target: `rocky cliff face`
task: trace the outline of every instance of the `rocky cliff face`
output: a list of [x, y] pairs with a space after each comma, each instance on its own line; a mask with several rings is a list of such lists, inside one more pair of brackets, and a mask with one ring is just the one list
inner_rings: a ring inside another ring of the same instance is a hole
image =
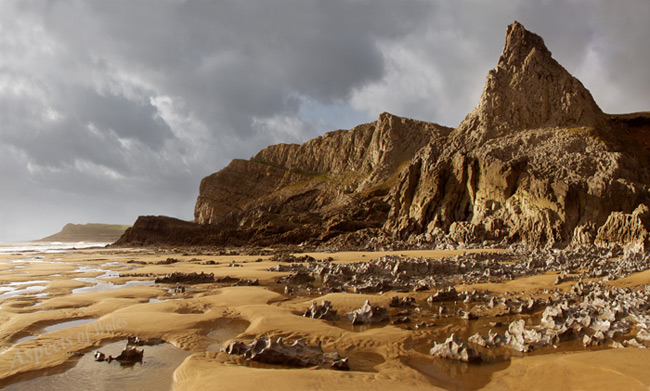
[[377, 229], [383, 227], [389, 208], [385, 197], [397, 179], [399, 170], [411, 160], [419, 150], [433, 140], [444, 140], [452, 129], [438, 125], [399, 117], [383, 112], [377, 121], [348, 130], [335, 131], [301, 144], [281, 144], [268, 147], [249, 160], [235, 160], [226, 168], [202, 180], [195, 210], [195, 222], [248, 232], [251, 242], [262, 244], [278, 241], [299, 243], [308, 240], [322, 241], [343, 233], [372, 228]]
[[[203, 179], [195, 210], [196, 223], [194, 244], [241, 243], [268, 245], [280, 243], [331, 244], [342, 246], [390, 245], [400, 241], [409, 244], [503, 244], [520, 242], [543, 247], [595, 243], [648, 245], [648, 216], [646, 205], [650, 205], [650, 113], [609, 115], [602, 112], [587, 89], [552, 58], [542, 39], [516, 22], [508, 27], [504, 49], [496, 68], [489, 72], [480, 102], [456, 129], [383, 113], [377, 121], [351, 129], [332, 132], [300, 145], [281, 144], [268, 147], [249, 160], [236, 160], [222, 170]], [[156, 223], [156, 218], [146, 218], [131, 230], [130, 236], [143, 238]], [[181, 223], [166, 221], [164, 235], [158, 233], [150, 237], [183, 237]]]
[[391, 211], [384, 230], [412, 242], [446, 240], [464, 243], [489, 241], [504, 242], [522, 241], [535, 246], [593, 243], [598, 230], [613, 212], [631, 213], [639, 204], [648, 202], [650, 177], [647, 147], [633, 146], [648, 131], [649, 115], [637, 115], [638, 126], [633, 130], [616, 117], [603, 114], [587, 90], [552, 58], [541, 37], [525, 30], [520, 23], [508, 27], [505, 47], [496, 68], [490, 72], [479, 104], [449, 137], [446, 145], [432, 144], [423, 149], [402, 174], [398, 185], [393, 189]]

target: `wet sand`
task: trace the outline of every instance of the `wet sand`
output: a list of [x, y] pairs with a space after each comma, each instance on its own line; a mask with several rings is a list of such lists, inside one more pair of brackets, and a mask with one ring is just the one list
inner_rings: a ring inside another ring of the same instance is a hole
[[[44, 375], [54, 375], [73, 383], [87, 371], [98, 370], [110, 384], [126, 390], [153, 387], [157, 389], [170, 382], [169, 390], [251, 389], [261, 387], [268, 390], [318, 390], [545, 389], [649, 389], [650, 379], [647, 364], [650, 360], [650, 350], [634, 348], [614, 349], [587, 349], [578, 344], [549, 348], [533, 354], [514, 354], [479, 364], [466, 364], [432, 357], [427, 353], [435, 341], [441, 342], [452, 332], [467, 336], [477, 331], [487, 331], [489, 319], [468, 322], [453, 318], [435, 319], [424, 301], [431, 292], [410, 293], [422, 308], [413, 321], [431, 320], [431, 327], [409, 330], [409, 325], [352, 326], [343, 321], [326, 321], [299, 316], [315, 300], [329, 300], [340, 314], [357, 309], [368, 299], [375, 305], [388, 305], [391, 297], [402, 293], [365, 294], [337, 293], [287, 296], [274, 280], [289, 273], [267, 271], [279, 263], [262, 256], [187, 254], [141, 249], [87, 249], [54, 254], [0, 255], [0, 344], [0, 385], [22, 390], [57, 389]], [[311, 344], [322, 342], [323, 350], [350, 357], [351, 372], [312, 368], [300, 369], [255, 363], [219, 351], [230, 339], [249, 341], [263, 335], [293, 340], [302, 339]], [[131, 370], [90, 360], [90, 354], [97, 349], [115, 349], [127, 336], [158, 337], [168, 341], [164, 348], [144, 346], [146, 360]], [[173, 293], [175, 284], [154, 284], [152, 275], [175, 272], [212, 272], [217, 277], [258, 278], [260, 286], [227, 286], [215, 283], [187, 285], [185, 293]], [[487, 289], [493, 292], [522, 291], [533, 293], [553, 286], [556, 275], [549, 274], [522, 278], [502, 283], [457, 286], [458, 290]], [[397, 251], [382, 253], [360, 253], [350, 252], [310, 254], [317, 259], [331, 257], [341, 263], [368, 261], [385, 254], [430, 257], [451, 256], [462, 251]], [[650, 272], [642, 272], [611, 283], [619, 286], [636, 287], [650, 283]], [[172, 264], [154, 264], [171, 257], [180, 261]], [[142, 277], [119, 277], [119, 272], [137, 274]], [[233, 260], [242, 267], [229, 267]]]

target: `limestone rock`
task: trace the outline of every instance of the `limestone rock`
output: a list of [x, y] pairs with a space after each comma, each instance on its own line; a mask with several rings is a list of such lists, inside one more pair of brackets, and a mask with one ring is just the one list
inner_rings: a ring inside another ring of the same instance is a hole
[[290, 345], [285, 345], [280, 337], [275, 340], [268, 337], [264, 336], [254, 340], [249, 344], [237, 341], [233, 341], [226, 347], [226, 353], [233, 355], [244, 355], [245, 358], [264, 363], [300, 367], [320, 366], [340, 370], [350, 370], [347, 358], [342, 358], [336, 353], [324, 353], [320, 345], [316, 346], [312, 346], [306, 345], [304, 341], [298, 340]]
[[350, 321], [353, 325], [364, 324], [378, 323], [385, 322], [389, 320], [389, 318], [386, 307], [374, 306], [373, 307], [370, 303], [367, 299], [362, 307], [352, 312], [344, 314]]
[[142, 339], [137, 336], [129, 336], [127, 339], [127, 345], [138, 346], [152, 346], [162, 344], [166, 342], [166, 341], [161, 338], [159, 338], [153, 337], [155, 338]]
[[430, 304], [437, 302], [450, 301], [455, 301], [459, 299], [458, 293], [455, 288], [452, 286], [445, 289], [436, 291], [435, 293], [431, 295], [427, 298], [427, 302]]
[[488, 332], [488, 337], [486, 338], [482, 337], [478, 332], [470, 337], [467, 341], [482, 347], [489, 348], [499, 347], [504, 345], [505, 341], [504, 337], [490, 329]]
[[236, 160], [222, 170], [202, 179], [195, 210], [195, 221], [201, 224], [208, 224], [230, 229], [250, 229], [251, 241], [289, 242], [298, 243], [309, 240], [327, 240], [343, 234], [369, 228], [380, 228], [385, 221], [388, 208], [384, 198], [402, 165], [410, 160], [417, 151], [436, 137], [445, 137], [452, 130], [439, 125], [399, 117], [383, 112], [377, 121], [357, 126], [353, 129], [331, 132], [301, 144], [280, 144], [267, 147], [249, 160]]
[[330, 301], [323, 300], [319, 306], [315, 301], [313, 302], [309, 309], [306, 310], [303, 316], [316, 319], [321, 319], [333, 321], [338, 320], [337, 310], [333, 309]]
[[646, 330], [643, 329], [638, 331], [635, 337], [638, 342], [643, 343], [650, 345], [650, 332]]
[[157, 283], [184, 283], [193, 284], [206, 283], [210, 283], [214, 282], [214, 273], [206, 273], [202, 272], [200, 273], [192, 272], [188, 273], [178, 272], [174, 272], [163, 276], [157, 277], [154, 282]]
[[637, 246], [642, 250], [649, 245], [650, 235], [650, 208], [644, 204], [640, 204], [631, 214], [626, 214], [622, 212], [612, 212], [605, 223], [599, 228], [595, 242], [596, 244], [604, 246], [618, 245], [631, 246]]
[[442, 343], [435, 343], [433, 347], [430, 350], [430, 354], [433, 355], [444, 358], [466, 362], [474, 362], [482, 360], [480, 354], [470, 347], [460, 338], [454, 334], [453, 334]]
[[408, 308], [414, 307], [416, 302], [414, 297], [406, 296], [401, 298], [401, 299], [397, 296], [392, 296], [390, 304], [389, 302], [389, 307]]
[[552, 58], [541, 37], [527, 30], [520, 23], [516, 22], [507, 27], [505, 45], [496, 68], [489, 72], [483, 93], [478, 105], [461, 124], [456, 132], [464, 135], [472, 141], [480, 142], [490, 139], [510, 135], [516, 130], [552, 127], [566, 127], [595, 126], [601, 118], [602, 113], [587, 89]]
[[[428, 235], [433, 241], [447, 240], [456, 245], [523, 242], [534, 247], [566, 246], [571, 243], [590, 244], [596, 238], [596, 228], [602, 226], [613, 211], [629, 213], [640, 204], [650, 201], [650, 144], [643, 141], [650, 137], [650, 115], [643, 113], [617, 117], [602, 113], [585, 87], [554, 60], [540, 37], [524, 29], [520, 23], [508, 27], [504, 49], [496, 68], [490, 72], [479, 104], [446, 139], [431, 143], [420, 151], [401, 174], [398, 182], [391, 192], [391, 208], [384, 230], [405, 241]], [[616, 240], [628, 241], [640, 232], [631, 229], [627, 235]]]

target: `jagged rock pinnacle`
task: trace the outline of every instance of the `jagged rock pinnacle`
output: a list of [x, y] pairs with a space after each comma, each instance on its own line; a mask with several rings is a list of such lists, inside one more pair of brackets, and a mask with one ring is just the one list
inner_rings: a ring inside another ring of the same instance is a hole
[[541, 37], [525, 29], [523, 25], [516, 21], [507, 27], [505, 44], [498, 66], [505, 68], [521, 66], [531, 51], [535, 50], [545, 57], [551, 58], [551, 53], [546, 47]]
[[508, 27], [503, 51], [496, 68], [489, 72], [482, 96], [477, 107], [469, 114], [459, 127], [456, 134], [470, 144], [483, 142], [488, 139], [504, 136], [521, 129], [561, 127], [594, 126], [603, 114], [589, 92], [581, 83], [552, 58], [541, 37], [527, 30], [520, 23], [516, 22]]

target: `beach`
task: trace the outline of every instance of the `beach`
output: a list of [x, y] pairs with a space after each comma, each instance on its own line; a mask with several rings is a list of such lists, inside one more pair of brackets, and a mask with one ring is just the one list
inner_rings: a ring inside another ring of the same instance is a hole
[[[650, 359], [650, 349], [631, 347], [613, 349], [607, 344], [588, 348], [573, 340], [527, 353], [511, 352], [485, 357], [481, 364], [459, 362], [429, 355], [430, 348], [454, 332], [466, 339], [476, 332], [484, 333], [498, 320], [511, 321], [518, 316], [486, 316], [472, 321], [439, 314], [460, 303], [426, 303], [433, 291], [360, 293], [297, 290], [292, 293], [276, 280], [292, 273], [268, 270], [283, 264], [268, 255], [165, 249], [90, 248], [51, 253], [0, 254], [0, 385], [12, 390], [69, 389], [111, 385], [127, 390], [149, 387], [174, 390], [238, 390], [262, 387], [271, 390], [336, 390], [527, 389], [649, 389], [650, 379], [646, 364]], [[300, 340], [311, 346], [322, 344], [322, 351], [348, 357], [349, 371], [340, 371], [315, 366], [302, 368], [253, 361], [222, 351], [233, 340], [249, 342], [261, 336], [280, 337], [289, 342]], [[387, 307], [391, 320], [407, 310], [388, 307], [393, 297], [414, 297], [416, 307], [408, 310], [409, 323], [385, 322], [367, 325], [353, 325], [344, 318], [332, 321], [301, 316], [316, 301], [328, 300], [341, 316], [362, 306], [367, 299], [374, 305]], [[499, 282], [456, 285], [457, 291], [515, 292], [532, 295], [555, 287], [556, 272]], [[465, 251], [424, 251], [312, 253], [308, 255], [318, 260], [327, 258], [332, 265], [371, 261], [386, 255], [429, 258], [452, 257]], [[161, 338], [167, 343], [144, 347], [144, 362], [129, 366], [92, 360], [92, 354], [98, 350], [117, 355], [128, 337]], [[213, 273], [216, 282], [191, 284], [154, 283], [154, 277], [174, 273]], [[650, 273], [640, 272], [610, 283], [635, 290], [650, 283]], [[235, 286], [231, 281], [256, 281], [248, 286]], [[569, 282], [559, 286], [567, 291], [573, 283]], [[538, 312], [523, 318], [534, 320]]]

